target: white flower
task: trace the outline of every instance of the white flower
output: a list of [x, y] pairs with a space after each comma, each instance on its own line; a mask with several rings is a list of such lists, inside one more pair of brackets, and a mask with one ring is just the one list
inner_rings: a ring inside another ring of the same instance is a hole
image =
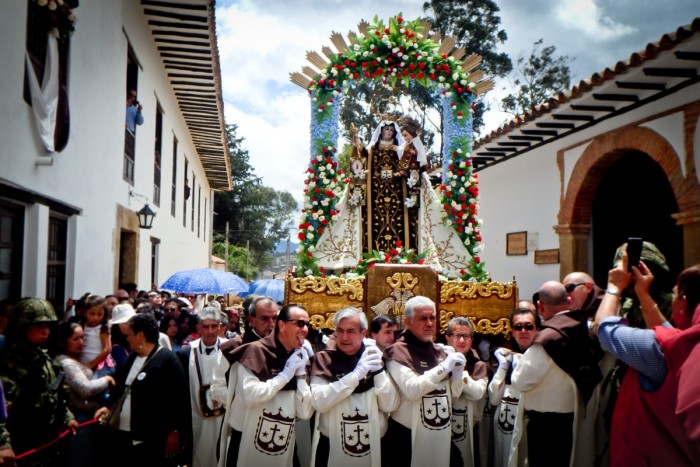
[[359, 38], [364, 39], [365, 39], [365, 35], [363, 33], [359, 33], [358, 36]]
[[308, 269], [304, 271], [305, 275], [310, 276], [314, 273], [313, 272], [311, 269]]
[[332, 218], [333, 221], [337, 221], [338, 217], [338, 215], [333, 215]]
[[318, 214], [314, 212], [312, 215], [312, 218], [315, 220], [317, 220], [318, 216]]
[[402, 34], [406, 33], [405, 32], [405, 29], [403, 28], [402, 28], [398, 31]]
[[394, 54], [398, 53], [400, 49], [398, 48], [400, 47], [396, 47], [392, 49], [392, 53]]
[[445, 81], [445, 77], [443, 76], [441, 76], [438, 78], [441, 83]]
[[449, 56], [448, 58], [448, 62], [449, 61], [453, 62], [455, 60], [453, 56]]
[[318, 170], [322, 172], [325, 171], [326, 167], [325, 169], [325, 166], [320, 166], [319, 165]]
[[456, 149], [456, 152], [460, 154], [462, 153], [462, 149], [461, 148], [457, 148], [459, 149]]
[[308, 232], [307, 235], [308, 238], [310, 239], [314, 238], [314, 236], [313, 232]]
[[369, 52], [368, 51], [364, 51], [362, 54], [363, 57], [367, 57], [369, 54]]
[[313, 206], [317, 206], [318, 205], [318, 201], [314, 200], [312, 203]]
[[328, 199], [324, 199], [321, 201], [321, 205], [324, 206], [328, 206], [329, 202], [329, 200]]
[[315, 102], [317, 101], [317, 97], [315, 95], [313, 98], [312, 96], [312, 101]]
[[318, 111], [319, 113], [323, 112], [323, 109], [319, 108]]
[[418, 46], [417, 42], [413, 42], [412, 45], [412, 47], [417, 49], [418, 47]]
[[296, 251], [298, 254], [302, 253], [304, 250], [304, 248], [300, 243]]
[[427, 57], [428, 56], [428, 52], [426, 51], [424, 51], [420, 54], [424, 57]]
[[355, 51], [361, 50], [360, 49], [361, 46], [359, 44], [355, 44], [353, 47]]
[[461, 85], [466, 86], [468, 82], [466, 79], [462, 79], [460, 82], [460, 84], [463, 84]]
[[459, 79], [459, 75], [458, 73], [454, 73], [452, 76], [453, 80], [457, 81]]
[[434, 61], [433, 60], [433, 58], [434, 57], [431, 56], [427, 57], [427, 61], [430, 62]]
[[406, 264], [407, 262], [407, 260], [403, 258], [402, 257], [399, 261], [400, 264]]
[[417, 33], [416, 37], [419, 39], [422, 39], [424, 37], [422, 33]]

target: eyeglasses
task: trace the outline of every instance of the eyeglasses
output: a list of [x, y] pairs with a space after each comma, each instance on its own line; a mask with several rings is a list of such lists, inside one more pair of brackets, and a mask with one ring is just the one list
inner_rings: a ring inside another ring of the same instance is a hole
[[310, 327], [311, 323], [311, 322], [306, 320], [300, 319], [293, 319], [289, 320], [285, 320], [288, 322], [292, 322], [296, 324], [299, 328], [308, 327]]
[[523, 331], [523, 330], [527, 331], [531, 331], [535, 329], [534, 325], [530, 323], [520, 324], [520, 323], [512, 326], [513, 330], [516, 331]]
[[463, 340], [468, 340], [472, 339], [473, 335], [471, 334], [465, 334], [449, 333], [448, 335], [452, 336], [454, 339], [458, 340], [465, 339]]
[[567, 293], [571, 293], [579, 286], [584, 285], [584, 283], [572, 283], [565, 285], [565, 288]]

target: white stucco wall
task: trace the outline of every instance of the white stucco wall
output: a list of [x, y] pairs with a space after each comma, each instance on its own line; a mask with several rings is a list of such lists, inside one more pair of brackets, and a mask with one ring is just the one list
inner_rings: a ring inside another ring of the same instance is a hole
[[[13, 2], [0, 17], [1, 57], [3, 61], [0, 83], [0, 135], [3, 146], [0, 150], [1, 177], [30, 190], [79, 208], [82, 214], [69, 221], [67, 297], [87, 291], [103, 294], [112, 293], [115, 271], [115, 239], [120, 234], [115, 227], [117, 204], [138, 212], [144, 202], [129, 196], [130, 185], [122, 178], [123, 159], [127, 50], [129, 40], [142, 66], [138, 79], [138, 99], [143, 104], [145, 123], [137, 129], [134, 191], [147, 197], [151, 208], [158, 213], [151, 230], [140, 230], [138, 284], [141, 289], [150, 287], [150, 237], [160, 238], [159, 285], [175, 270], [208, 266], [212, 200], [210, 188], [182, 117], [139, 2], [125, 0], [105, 2], [82, 2], [75, 11], [78, 21], [72, 37], [69, 74], [71, 126], [69, 144], [63, 152], [53, 155], [53, 166], [36, 166], [35, 157], [45, 155], [32, 120], [31, 109], [22, 99], [23, 86], [26, 1]], [[45, 249], [46, 237], [39, 237], [31, 230], [34, 224], [45, 222], [35, 216], [48, 216], [48, 210], [27, 207], [29, 222], [25, 222], [25, 269], [23, 273], [23, 294], [40, 295], [45, 288], [45, 265], [33, 249], [32, 242]], [[152, 201], [156, 98], [163, 111], [161, 175], [161, 200], [159, 208]], [[184, 157], [190, 162], [187, 176], [193, 195], [202, 192], [200, 232], [197, 236], [197, 214], [193, 233], [191, 225], [192, 196], [188, 202], [187, 227], [183, 227], [182, 210]], [[174, 136], [178, 138], [177, 197], [176, 217], [171, 216], [172, 149]], [[196, 185], [192, 187], [192, 171], [196, 177]], [[203, 210], [206, 197], [207, 213]]]
[[[481, 256], [493, 279], [499, 281], [510, 281], [514, 275], [519, 285], [520, 298], [529, 299], [546, 280], [560, 280], [559, 265], [534, 265], [534, 254], [531, 250], [527, 256], [506, 256], [506, 234], [510, 232], [538, 232], [538, 249], [559, 249], [558, 237], [552, 228], [557, 224], [562, 188], [562, 176], [557, 165], [557, 151], [564, 151], [563, 183], [565, 188], [572, 174], [576, 169], [575, 164], [595, 136], [633, 124], [640, 124], [655, 131], [668, 140], [680, 157], [685, 157], [682, 113], [671, 111], [684, 105], [697, 100], [700, 95], [700, 84], [694, 84], [654, 102], [605, 121], [567, 137], [559, 139], [508, 161], [490, 166], [479, 172], [481, 209], [480, 214], [484, 221], [483, 234], [485, 249]], [[695, 129], [695, 155], [696, 167], [700, 165], [700, 128]], [[670, 111], [669, 116], [653, 117]], [[507, 141], [507, 136], [499, 141]]]

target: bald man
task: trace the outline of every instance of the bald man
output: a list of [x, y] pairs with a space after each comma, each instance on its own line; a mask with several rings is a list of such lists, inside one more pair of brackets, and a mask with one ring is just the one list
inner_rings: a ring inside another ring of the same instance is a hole
[[585, 311], [589, 319], [593, 318], [597, 310], [604, 295], [604, 290], [596, 286], [591, 276], [583, 272], [572, 272], [565, 277], [562, 281], [571, 300], [571, 310], [581, 310]]
[[554, 465], [566, 467], [575, 456], [573, 442], [575, 431], [574, 421], [581, 401], [585, 405], [592, 395], [595, 385], [603, 379], [598, 363], [603, 354], [596, 339], [589, 333], [586, 313], [580, 310], [572, 311], [572, 301], [564, 285], [555, 281], [548, 281], [539, 289], [538, 311], [543, 319], [542, 328], [532, 344], [519, 360], [514, 356], [511, 382], [513, 387], [522, 393], [521, 403], [530, 417], [527, 428], [529, 465], [533, 467]]

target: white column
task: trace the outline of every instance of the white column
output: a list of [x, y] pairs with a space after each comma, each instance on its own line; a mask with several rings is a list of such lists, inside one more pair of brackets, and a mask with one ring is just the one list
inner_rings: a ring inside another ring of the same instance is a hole
[[39, 204], [31, 204], [25, 210], [24, 241], [23, 266], [22, 297], [36, 297], [45, 298], [46, 293], [48, 246], [49, 214], [49, 207]]

